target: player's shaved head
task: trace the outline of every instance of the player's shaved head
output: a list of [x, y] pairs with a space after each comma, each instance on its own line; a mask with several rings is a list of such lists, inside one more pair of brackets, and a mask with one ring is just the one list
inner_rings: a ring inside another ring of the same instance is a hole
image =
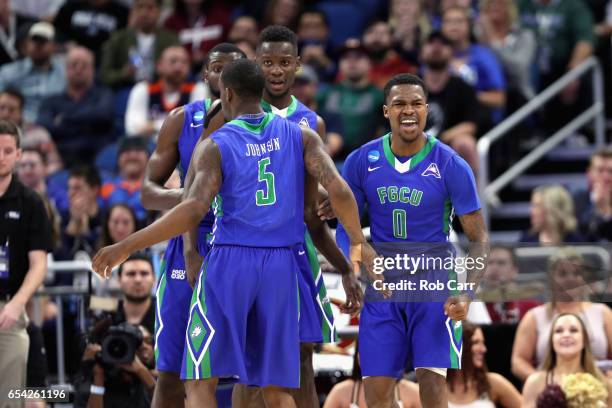
[[410, 74], [400, 74], [395, 76], [390, 80], [387, 83], [384, 88], [384, 98], [386, 103], [391, 90], [394, 86], [401, 85], [415, 85], [421, 87], [426, 98], [428, 97], [427, 89], [422, 79], [416, 75]]
[[262, 72], [258, 65], [253, 61], [245, 59], [239, 59], [228, 63], [225, 67], [221, 75], [221, 80], [223, 87], [233, 90], [240, 99], [245, 100], [254, 100], [259, 101], [262, 97], [265, 80]]
[[259, 54], [261, 47], [264, 43], [287, 43], [291, 44], [294, 55], [297, 56], [298, 52], [298, 40], [297, 36], [293, 31], [288, 28], [284, 26], [278, 25], [267, 26], [260, 34], [259, 41], [257, 48], [257, 53]]
[[209, 51], [204, 65], [208, 65], [212, 58], [214, 54], [232, 54], [234, 53], [239, 55], [239, 58], [247, 58], [246, 54], [239, 48], [235, 44], [227, 43], [220, 43], [215, 46]]

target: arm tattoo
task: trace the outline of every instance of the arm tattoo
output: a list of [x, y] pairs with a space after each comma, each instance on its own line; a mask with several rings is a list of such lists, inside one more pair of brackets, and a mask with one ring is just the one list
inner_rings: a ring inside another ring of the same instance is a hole
[[317, 179], [322, 186], [324, 187], [328, 186], [331, 182], [339, 178], [339, 174], [329, 155], [325, 152], [322, 140], [320, 138], [316, 133], [309, 129], [302, 129], [302, 135], [304, 146], [304, 161], [307, 172]]

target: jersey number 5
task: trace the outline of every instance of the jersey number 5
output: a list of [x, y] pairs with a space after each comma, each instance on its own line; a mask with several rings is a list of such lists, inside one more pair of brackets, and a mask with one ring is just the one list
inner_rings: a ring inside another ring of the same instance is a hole
[[258, 161], [258, 182], [263, 182], [266, 184], [265, 189], [261, 189], [256, 191], [256, 205], [261, 206], [271, 205], [276, 202], [275, 183], [275, 177], [273, 173], [265, 170], [270, 164], [270, 157], [264, 158]]

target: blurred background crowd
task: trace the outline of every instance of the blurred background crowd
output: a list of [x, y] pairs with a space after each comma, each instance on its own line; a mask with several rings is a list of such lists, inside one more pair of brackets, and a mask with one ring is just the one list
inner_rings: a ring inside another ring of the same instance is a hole
[[[430, 94], [427, 131], [453, 147], [478, 174], [482, 169], [477, 150], [477, 140], [565, 74], [594, 56], [602, 67], [606, 112], [606, 139], [609, 143], [612, 126], [612, 0], [47, 0], [0, 0], [0, 117], [22, 127], [22, 155], [15, 172], [21, 182], [41, 195], [52, 225], [54, 261], [88, 260], [98, 248], [118, 241], [160, 216], [143, 208], [139, 192], [147, 163], [164, 119], [174, 107], [211, 96], [201, 74], [208, 51], [220, 42], [232, 42], [254, 59], [259, 32], [270, 24], [282, 24], [297, 32], [302, 66], [296, 76], [292, 94], [326, 121], [328, 151], [340, 169], [348, 153], [389, 130], [382, 113], [384, 84], [394, 75], [407, 72], [422, 76]], [[492, 238], [536, 244], [598, 243], [609, 252], [612, 239], [612, 148], [593, 148], [594, 130], [585, 126], [561, 147], [559, 156], [545, 159], [524, 186], [513, 185], [501, 199], [517, 202], [492, 222]], [[571, 312], [583, 317], [582, 331], [590, 337], [592, 357], [612, 374], [612, 316], [608, 305], [580, 300], [545, 302], [535, 293], [532, 301], [512, 301], [507, 291], [521, 292], [520, 260], [512, 246], [504, 245], [492, 249], [487, 281], [491, 301], [478, 314], [483, 327], [468, 330], [470, 369], [478, 371], [488, 347], [489, 364], [518, 387], [545, 362], [551, 329], [558, 313]], [[593, 84], [587, 76], [569, 83], [551, 102], [520, 123], [508, 138], [494, 148], [488, 173], [498, 175], [580, 113], [593, 99]], [[68, 296], [59, 304], [41, 298], [31, 316], [42, 328], [31, 325], [35, 347], [47, 352], [32, 360], [32, 386], [57, 381], [56, 319], [63, 319], [67, 373], [78, 374], [81, 357], [76, 351], [79, 328], [78, 299]], [[149, 341], [154, 330], [154, 287], [159, 268], [159, 254], [152, 250], [133, 273], [124, 273], [94, 290], [120, 298]], [[579, 286], [575, 279], [583, 279], [583, 259], [577, 251], [551, 255], [545, 269], [563, 289]], [[86, 285], [66, 274], [48, 274], [45, 287]], [[346, 342], [332, 351], [347, 353], [352, 347]], [[491, 385], [476, 390], [478, 395], [491, 392]], [[178, 174], [166, 186], [178, 187]], [[151, 303], [137, 303], [144, 293]], [[612, 293], [611, 283], [598, 292]], [[150, 349], [141, 359], [152, 360]], [[584, 152], [567, 158], [567, 152]]]

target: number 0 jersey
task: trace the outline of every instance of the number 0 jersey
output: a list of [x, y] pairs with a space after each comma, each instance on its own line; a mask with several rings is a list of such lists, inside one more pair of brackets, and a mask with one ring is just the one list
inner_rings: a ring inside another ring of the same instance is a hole
[[[459, 215], [470, 213], [481, 208], [472, 171], [464, 160], [452, 149], [433, 137], [428, 137], [425, 146], [415, 155], [402, 161], [394, 155], [391, 149], [391, 134], [388, 134], [361, 147], [350, 154], [343, 166], [343, 176], [353, 191], [361, 213], [366, 202], [369, 210], [371, 235], [373, 242], [445, 242], [448, 238], [453, 211]], [[337, 236], [338, 242], [346, 253], [348, 247], [348, 239], [343, 227], [339, 225]]]
[[303, 242], [305, 229], [303, 221], [304, 193], [304, 168], [302, 135], [300, 127], [269, 112], [262, 117], [254, 119], [243, 117], [230, 121], [211, 136], [218, 147], [221, 155], [222, 185], [213, 205], [216, 217], [212, 244], [240, 245], [255, 247], [287, 247]]

